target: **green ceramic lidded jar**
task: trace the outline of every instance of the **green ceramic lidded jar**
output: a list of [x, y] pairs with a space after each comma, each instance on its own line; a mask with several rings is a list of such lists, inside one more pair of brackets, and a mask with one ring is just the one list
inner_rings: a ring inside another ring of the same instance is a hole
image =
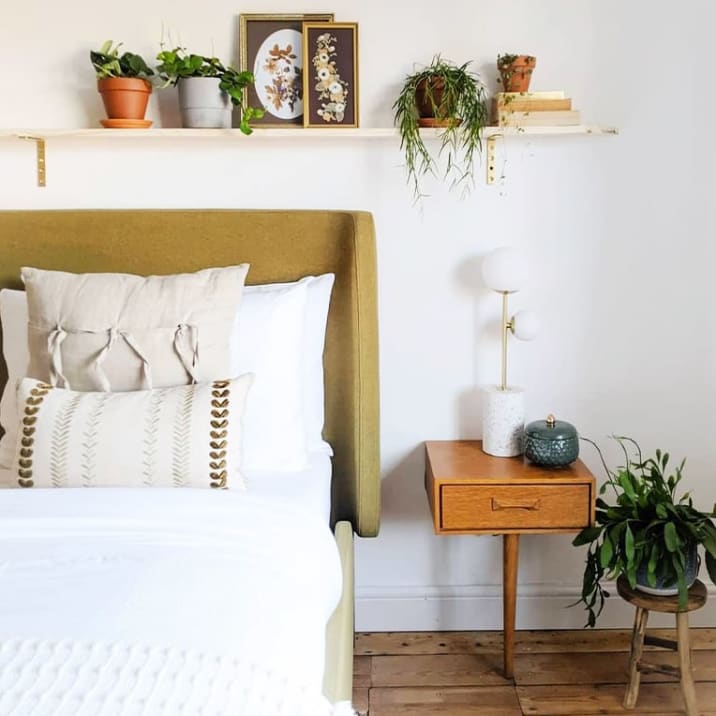
[[525, 429], [525, 458], [538, 465], [548, 467], [563, 467], [569, 465], [577, 459], [579, 454], [579, 438], [576, 428], [568, 422], [556, 420], [554, 416], [550, 414], [546, 420], [535, 421], [528, 424]]

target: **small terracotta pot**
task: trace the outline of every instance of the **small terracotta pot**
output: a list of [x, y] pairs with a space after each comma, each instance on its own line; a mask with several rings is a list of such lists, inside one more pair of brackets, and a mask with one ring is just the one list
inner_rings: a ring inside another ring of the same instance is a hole
[[[415, 100], [419, 118], [418, 122], [420, 126], [427, 127], [436, 127], [453, 126], [460, 123], [460, 120], [445, 118], [448, 108], [443, 106], [444, 82], [441, 78], [422, 79], [416, 86]], [[430, 87], [432, 94], [432, 101], [427, 88]]]
[[149, 98], [152, 91], [152, 84], [143, 78], [104, 78], [98, 80], [98, 90], [101, 94], [107, 115], [109, 119], [121, 119], [140, 120], [144, 118]]
[[[439, 118], [441, 104], [444, 91], [444, 81], [438, 77], [434, 79], [424, 79], [417, 83], [415, 97], [416, 105], [419, 116], [423, 118]], [[432, 102], [428, 91], [430, 87], [432, 96]], [[433, 104], [433, 100], [436, 107], [436, 112]]]
[[500, 73], [502, 81], [503, 91], [508, 92], [528, 92], [532, 74], [536, 66], [536, 58], [528, 55], [519, 55], [514, 61], [509, 64], [498, 64], [498, 69]]

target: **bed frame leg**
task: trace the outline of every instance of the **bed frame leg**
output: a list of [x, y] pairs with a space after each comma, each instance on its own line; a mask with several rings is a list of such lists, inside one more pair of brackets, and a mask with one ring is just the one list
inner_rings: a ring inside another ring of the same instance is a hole
[[334, 533], [341, 560], [343, 576], [343, 591], [341, 599], [327, 626], [326, 637], [326, 661], [323, 686], [324, 694], [331, 704], [352, 701], [354, 633], [354, 535], [351, 523], [346, 521], [336, 523]]

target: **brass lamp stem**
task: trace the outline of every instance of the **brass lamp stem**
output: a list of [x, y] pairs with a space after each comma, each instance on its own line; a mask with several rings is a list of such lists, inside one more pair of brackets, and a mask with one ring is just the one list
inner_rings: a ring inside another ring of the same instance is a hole
[[510, 328], [510, 322], [508, 318], [508, 292], [504, 291], [502, 294], [502, 361], [501, 384], [500, 389], [504, 391], [507, 389], [507, 347], [508, 331]]

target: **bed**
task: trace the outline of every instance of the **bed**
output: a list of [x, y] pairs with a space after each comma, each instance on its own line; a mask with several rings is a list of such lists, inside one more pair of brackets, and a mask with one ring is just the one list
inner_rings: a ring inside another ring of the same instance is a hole
[[[181, 579], [182, 554], [211, 580], [244, 558], [266, 567], [283, 550], [303, 566], [295, 570], [298, 588], [310, 591], [311, 580], [337, 578], [337, 605], [320, 637], [315, 634], [320, 619], [307, 619], [305, 639], [318, 639], [305, 656], [323, 662], [322, 690], [329, 704], [347, 704], [351, 700], [353, 636], [353, 536], [375, 537], [379, 524], [379, 424], [375, 244], [372, 217], [365, 212], [204, 210], [190, 211], [101, 211], [0, 211], [0, 288], [22, 288], [18, 270], [25, 265], [74, 272], [120, 272], [146, 275], [178, 273], [244, 262], [252, 264], [247, 284], [294, 281], [303, 276], [336, 273], [328, 321], [324, 359], [326, 400], [325, 438], [333, 448], [332, 469], [328, 457], [316, 458], [314, 469], [330, 487], [330, 503], [320, 490], [302, 489], [300, 479], [292, 481], [290, 490], [280, 476], [249, 476], [249, 482], [262, 486], [246, 501], [239, 496], [219, 506], [208, 491], [174, 490], [170, 510], [164, 510], [166, 497], [145, 497], [150, 490], [126, 492], [113, 504], [111, 489], [86, 490], [82, 511], [59, 490], [47, 490], [34, 499], [29, 520], [19, 490], [0, 494], [0, 547], [21, 544], [26, 560], [22, 566], [2, 563], [5, 576], [46, 559], [47, 546], [37, 534], [62, 535], [62, 544], [106, 544], [112, 548], [99, 561], [107, 576], [89, 586], [94, 602], [110, 603], [121, 590], [121, 580], [111, 588], [112, 558], [130, 567], [141, 561], [146, 590], [140, 597], [161, 604], [169, 595], [161, 590]], [[115, 682], [132, 665], [140, 672], [155, 659], [160, 666], [155, 670], [164, 680], [179, 679], [184, 672], [170, 667], [179, 652], [146, 647], [138, 654], [130, 647], [120, 663], [116, 652], [124, 634], [121, 615], [102, 620], [87, 604], [74, 607], [78, 620], [95, 640], [78, 645], [52, 634], [52, 620], [46, 604], [34, 603], [47, 584], [26, 594], [22, 603], [5, 589], [0, 600], [0, 690], [7, 702], [0, 701], [0, 714], [25, 713], [17, 707], [23, 697], [23, 680], [50, 684], [68, 678], [64, 671], [90, 664], [96, 676], [112, 680], [105, 672], [114, 663]], [[181, 708], [170, 700], [178, 689], [163, 685], [168, 696], [158, 701], [148, 690], [135, 713], [205, 713], [195, 705], [214, 701], [209, 713], [222, 714], [220, 703], [236, 680], [265, 681], [264, 695], [275, 691], [270, 681], [281, 673], [259, 673], [247, 655], [231, 653], [228, 662], [209, 663], [214, 645], [207, 640], [223, 607], [242, 587], [228, 578], [225, 595], [208, 595], [205, 610], [187, 629], [195, 641], [183, 646], [181, 660], [191, 660], [196, 674], [227, 685], [210, 697], [196, 690]], [[275, 632], [259, 649], [266, 664], [274, 648], [277, 665], [297, 657], [287, 643], [280, 644], [281, 630], [290, 622], [293, 595], [276, 590], [254, 598], [253, 608], [265, 612], [247, 615], [235, 628], [248, 629], [258, 619], [269, 620]], [[247, 530], [253, 521], [271, 534], [273, 553], [252, 549], [248, 557], [232, 555], [231, 540], [250, 540]], [[36, 713], [100, 713], [98, 707], [50, 703], [40, 694]], [[188, 537], [184, 527], [196, 510], [207, 510], [214, 525]], [[16, 645], [1, 631], [11, 617], [14, 623], [28, 623], [25, 642]], [[66, 556], [59, 547], [47, 569], [62, 586]], [[155, 619], [156, 638], [160, 646], [173, 627]], [[58, 590], [53, 599], [62, 606], [78, 592]], [[101, 713], [126, 713], [117, 704], [130, 693], [126, 688], [112, 708], [106, 705]], [[329, 519], [333, 548], [328, 547], [320, 525]], [[289, 701], [273, 708], [276, 713], [298, 714]], [[96, 705], [104, 693], [99, 680], [91, 685]], [[246, 701], [246, 716], [265, 711], [251, 705]], [[0, 360], [0, 387], [6, 382], [5, 366]], [[277, 508], [272, 490], [285, 498]], [[126, 533], [142, 535], [127, 545]], [[83, 558], [98, 561], [97, 553], [86, 553]], [[47, 664], [56, 663], [50, 676]]]

